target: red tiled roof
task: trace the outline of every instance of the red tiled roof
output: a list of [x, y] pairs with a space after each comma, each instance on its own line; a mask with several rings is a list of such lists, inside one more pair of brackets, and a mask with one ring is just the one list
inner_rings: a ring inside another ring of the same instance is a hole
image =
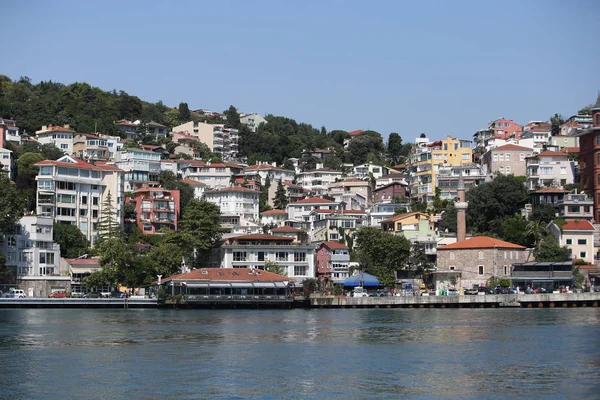
[[82, 160], [77, 158], [73, 158], [76, 163], [65, 162], [61, 161], [48, 160], [44, 160], [34, 164], [34, 166], [54, 165], [58, 166], [74, 168], [80, 168], [94, 170], [120, 171], [120, 169], [114, 166], [108, 165], [93, 165], [86, 162]]
[[381, 221], [381, 223], [395, 221], [407, 218], [412, 216], [419, 215], [423, 215], [427, 217], [429, 217], [429, 215], [425, 213], [419, 212], [410, 212], [412, 213], [407, 213], [393, 216], [385, 220]]
[[326, 204], [334, 203], [334, 201], [329, 200], [317, 197], [310, 197], [312, 198], [308, 198], [297, 201], [291, 204], [295, 205], [298, 204], [317, 204], [321, 203]]
[[338, 242], [332, 241], [327, 241], [322, 243], [322, 245], [324, 245], [330, 248], [331, 249], [347, 249], [349, 248], [345, 245]]
[[257, 193], [261, 193], [261, 191], [251, 189], [242, 187], [240, 186], [230, 186], [232, 187], [228, 187], [219, 189], [210, 190], [205, 192], [206, 193], [228, 192], [232, 191], [239, 192]]
[[162, 282], [174, 280], [182, 280], [223, 281], [289, 281], [290, 278], [267, 271], [245, 268], [199, 268], [186, 273], [173, 275], [162, 280]]
[[304, 188], [301, 185], [295, 184], [288, 182], [282, 182], [283, 185], [286, 186], [297, 188]]
[[296, 228], [288, 226], [283, 226], [272, 229], [271, 228], [271, 232], [276, 233], [299, 233], [304, 231], [301, 229]]
[[560, 227], [561, 231], [566, 231], [564, 230], [573, 231], [595, 231], [594, 227], [589, 221], [585, 220], [567, 220], [566, 223], [561, 226]]
[[277, 215], [286, 214], [288, 213], [284, 210], [276, 209], [272, 209], [274, 210], [269, 210], [261, 213], [261, 215]]
[[359, 130], [361, 129], [357, 130], [356, 130], [348, 132], [349, 135], [353, 137], [354, 136], [360, 135], [359, 134], [364, 132], [364, 130]]
[[245, 235], [233, 237], [227, 239], [228, 241], [237, 240], [274, 240], [293, 241], [294, 239], [289, 237], [285, 237], [273, 235], [263, 234], [251, 234], [249, 235]]
[[512, 144], [508, 144], [501, 146], [491, 150], [493, 151], [501, 150], [508, 151], [532, 151], [532, 149], [525, 147]]
[[180, 181], [191, 185], [200, 186], [206, 186], [206, 184], [202, 182], [195, 180], [187, 178], [183, 179]]
[[344, 214], [364, 214], [367, 212], [363, 210], [342, 210], [323, 209], [319, 208], [312, 211], [315, 212], [323, 214], [341, 214], [342, 212], [343, 211]]
[[96, 266], [100, 267], [99, 260], [99, 258], [75, 259], [65, 259], [69, 265], [89, 265]]
[[580, 151], [580, 147], [566, 147], [562, 149], [563, 152], [572, 153], [579, 153]]
[[56, 132], [65, 132], [76, 133], [76, 131], [72, 130], [72, 129], [59, 126], [54, 126], [51, 125], [47, 126], [47, 128], [48, 129], [39, 133]]
[[451, 244], [443, 246], [438, 247], [437, 250], [438, 252], [444, 250], [457, 250], [480, 249], [499, 248], [504, 249], [508, 248], [515, 249], [526, 249], [526, 247], [508, 242], [493, 238], [485, 236], [478, 236]]
[[554, 157], [552, 156], [563, 157], [567, 157], [568, 155], [563, 152], [549, 151], [548, 150], [542, 152], [537, 155], [538, 157], [541, 156]]

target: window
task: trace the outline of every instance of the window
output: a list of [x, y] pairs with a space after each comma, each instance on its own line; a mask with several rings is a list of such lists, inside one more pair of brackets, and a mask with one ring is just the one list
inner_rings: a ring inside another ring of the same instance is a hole
[[305, 262], [306, 260], [306, 252], [294, 252], [294, 261]]
[[508, 153], [506, 153], [505, 158], [506, 161], [510, 161], [510, 154]]
[[450, 260], [455, 260], [455, 254], [456, 253], [452, 252], [450, 254]]
[[82, 196], [81, 199], [81, 203], [82, 205], [86, 205], [87, 203], [87, 196]]
[[92, 205], [97, 206], [99, 203], [99, 197], [92, 197]]
[[524, 161], [525, 159], [525, 155], [526, 154], [522, 153], [520, 155], [520, 161]]
[[80, 209], [79, 216], [82, 217], [86, 217], [87, 215], [87, 210], [85, 209]]
[[234, 251], [233, 254], [233, 261], [235, 262], [246, 261], [247, 255], [247, 253], [242, 251]]
[[60, 147], [62, 149], [67, 149], [69, 148], [68, 144], [61, 144]]
[[578, 239], [577, 242], [578, 245], [587, 245], [587, 239]]
[[466, 154], [462, 154], [462, 159], [465, 160], [470, 160], [471, 158], [470, 154], [464, 153]]
[[484, 267], [485, 266], [482, 265], [478, 266], [478, 275], [484, 275]]
[[459, 147], [458, 143], [455, 143], [454, 146], [454, 150], [457, 151], [458, 151], [458, 147]]
[[42, 264], [54, 264], [54, 253], [50, 253], [40, 252], [39, 255], [39, 263]]
[[92, 218], [97, 218], [98, 216], [98, 210], [92, 210]]
[[455, 265], [450, 265], [449, 268], [449, 270], [455, 270]]
[[306, 276], [307, 274], [307, 269], [308, 269], [306, 265], [295, 265], [294, 268], [294, 275], [297, 276]]
[[566, 168], [567, 167], [560, 167], [560, 172], [561, 174], [565, 174], [567, 173]]
[[48, 225], [36, 225], [36, 233], [51, 233], [52, 231], [52, 226]]
[[80, 222], [80, 226], [79, 227], [81, 231], [87, 233], [88, 227], [88, 223], [86, 222]]
[[506, 265], [504, 265], [504, 275], [508, 275], [508, 266]]
[[566, 245], [572, 245], [572, 239], [566, 239]]
[[7, 243], [9, 247], [16, 247], [17, 243], [17, 241], [15, 237], [10, 237], [7, 239]]
[[587, 254], [585, 251], [583, 251], [579, 253], [579, 257], [583, 259], [586, 258]]
[[510, 174], [511, 172], [511, 168], [512, 167], [508, 166], [506, 168], [506, 174]]
[[484, 255], [483, 251], [479, 251], [478, 256], [479, 260], [483, 260], [484, 259]]
[[500, 174], [504, 174], [504, 167], [500, 167], [499, 170]]
[[257, 255], [257, 260], [260, 261], [265, 261], [265, 252], [258, 252]]
[[288, 261], [288, 253], [286, 252], [276, 252], [276, 261]]
[[504, 154], [500, 154], [498, 155], [499, 157], [499, 161], [504, 161]]

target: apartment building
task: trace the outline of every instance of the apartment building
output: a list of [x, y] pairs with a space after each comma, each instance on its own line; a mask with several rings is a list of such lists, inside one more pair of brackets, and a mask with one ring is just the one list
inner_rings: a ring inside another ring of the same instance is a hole
[[295, 178], [295, 171], [281, 168], [277, 167], [275, 163], [271, 164], [264, 162], [257, 162], [257, 164], [249, 166], [245, 168], [243, 173], [246, 175], [251, 175], [258, 174], [261, 178], [261, 182], [265, 183], [268, 177], [272, 185], [277, 184], [280, 180], [284, 183], [292, 183]]
[[268, 121], [260, 115], [255, 113], [253, 114], [247, 114], [240, 116], [240, 122], [248, 127], [251, 132], [256, 132], [260, 124], [264, 124], [268, 123]]
[[124, 188], [123, 177], [123, 171], [115, 166], [103, 165], [94, 165], [70, 156], [64, 156], [55, 161], [45, 160], [35, 164], [39, 171], [36, 177], [37, 185], [37, 215], [50, 217], [56, 222], [76, 225], [93, 245], [99, 233], [97, 227], [101, 217], [105, 203], [110, 193], [111, 201], [110, 207], [115, 211], [117, 220], [121, 225], [123, 221]]
[[596, 102], [591, 108], [592, 118], [592, 126], [586, 130], [579, 134], [580, 142], [580, 146], [579, 165], [581, 186], [584, 191], [592, 196], [594, 203], [594, 219], [596, 223], [600, 223], [600, 93]]
[[14, 285], [24, 290], [27, 297], [46, 297], [55, 290], [65, 290], [69, 288], [70, 278], [61, 274], [60, 265], [60, 246], [53, 242], [53, 220], [49, 217], [30, 215], [26, 215], [17, 222], [12, 231], [5, 234], [4, 240], [0, 245], [0, 252], [5, 254], [5, 264], [8, 268], [10, 274], [0, 278], [0, 282], [9, 285]]
[[52, 144], [68, 155], [72, 155], [73, 153], [74, 136], [77, 135], [75, 131], [71, 129], [69, 125], [62, 126], [54, 126], [50, 124], [48, 126], [44, 125], [40, 130], [36, 131], [36, 137], [39, 144]]
[[166, 137], [167, 133], [167, 127], [152, 120], [144, 123], [139, 120], [133, 121], [123, 120], [119, 120], [114, 123], [121, 129], [128, 140], [133, 140], [138, 132], [140, 125], [145, 125], [145, 135], [152, 135], [156, 137]]
[[337, 210], [339, 207], [339, 203], [330, 200], [317, 197], [310, 197], [287, 205], [287, 211], [289, 219], [301, 222], [310, 222], [310, 212], [316, 209]]
[[[238, 141], [239, 143], [239, 132], [235, 129], [225, 128], [224, 125], [215, 125], [194, 121], [189, 122], [176, 126], [171, 131], [183, 135], [189, 134], [197, 138], [208, 146], [211, 151], [219, 155], [224, 161], [228, 161], [237, 158], [239, 150]], [[184, 136], [178, 136], [179, 139]]]
[[413, 148], [409, 157], [410, 163], [410, 191], [412, 200], [430, 202], [434, 199], [435, 193], [437, 173], [440, 168], [446, 166], [456, 166], [472, 163], [472, 141], [455, 139], [447, 135], [446, 139], [432, 142], [419, 142]]
[[136, 189], [148, 186], [157, 186], [159, 183], [158, 176], [161, 170], [161, 155], [157, 153], [136, 148], [128, 148], [120, 153], [120, 160], [115, 162], [115, 165], [124, 172], [124, 191], [131, 192]]
[[458, 192], [458, 186], [459, 178], [462, 176], [465, 189], [468, 190], [485, 182], [492, 178], [487, 174], [486, 174], [483, 167], [479, 164], [472, 163], [469, 163], [458, 166], [441, 167], [438, 172], [437, 179], [437, 186], [440, 190], [440, 198], [443, 200], [457, 198]]
[[14, 180], [15, 177], [16, 161], [14, 158], [12, 151], [5, 148], [0, 148], [0, 169], [8, 175], [9, 179]]
[[221, 189], [207, 190], [204, 194], [204, 199], [219, 206], [221, 213], [225, 215], [237, 215], [248, 221], [255, 222], [259, 222], [259, 199], [261, 192], [254, 190], [241, 187], [226, 187]]
[[575, 180], [575, 162], [570, 159], [568, 154], [563, 152], [545, 151], [536, 155], [526, 158], [526, 185], [529, 191], [544, 187], [552, 186], [561, 188], [568, 184], [573, 184]]
[[299, 185], [316, 195], [322, 195], [326, 193], [329, 185], [341, 179], [343, 174], [341, 171], [333, 170], [325, 168], [321, 168], [319, 169], [302, 172], [298, 174], [297, 181]]
[[76, 134], [73, 140], [73, 154], [77, 157], [82, 159], [105, 160], [109, 159], [109, 154], [108, 140], [97, 135], [91, 134]]
[[146, 235], [157, 234], [162, 228], [167, 228], [173, 230], [178, 230], [180, 215], [180, 194], [179, 190], [168, 190], [161, 188], [154, 188], [144, 187], [135, 190], [133, 194], [136, 207], [136, 222], [141, 232]]
[[331, 282], [335, 284], [343, 284], [345, 279], [349, 277], [350, 252], [348, 247], [335, 241], [324, 241], [318, 248], [316, 252], [316, 271], [317, 279], [323, 282]]
[[486, 172], [493, 174], [524, 176], [526, 175], [526, 158], [533, 156], [533, 150], [530, 148], [512, 144], [508, 144], [490, 150], [483, 155], [482, 160], [482, 165], [486, 166]]
[[209, 189], [219, 189], [227, 187], [231, 185], [231, 178], [233, 175], [232, 168], [222, 163], [211, 163], [210, 161], [190, 160], [178, 160], [178, 170], [182, 175], [185, 178], [204, 183]]
[[12, 142], [20, 146], [21, 144], [21, 137], [19, 129], [16, 124], [16, 121], [0, 117], [0, 138], [2, 138], [2, 142], [0, 147], [5, 147], [5, 141]]

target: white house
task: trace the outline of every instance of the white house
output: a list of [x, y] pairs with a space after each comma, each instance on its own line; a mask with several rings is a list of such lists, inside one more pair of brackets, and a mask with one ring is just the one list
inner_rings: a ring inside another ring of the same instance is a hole
[[37, 139], [40, 144], [53, 144], [68, 155], [73, 154], [73, 143], [76, 132], [67, 125], [63, 127], [50, 125], [46, 126], [42, 126], [40, 130], [36, 131], [36, 135]]
[[342, 172], [325, 168], [302, 172], [298, 174], [297, 181], [302, 187], [318, 195], [325, 194], [329, 185], [341, 179], [343, 174]]
[[237, 215], [249, 221], [255, 222], [259, 222], [259, 203], [260, 191], [235, 186], [212, 190], [208, 190], [204, 192], [204, 199], [219, 206], [222, 214], [229, 215]]
[[587, 220], [568, 220], [564, 223], [556, 221], [552, 222], [548, 225], [548, 229], [556, 238], [561, 246], [567, 246], [571, 251], [573, 259], [581, 259], [590, 264], [594, 264], [594, 239], [595, 227]]
[[317, 197], [310, 197], [312, 198], [303, 199], [287, 205], [287, 209], [288, 215], [290, 220], [309, 222], [310, 220], [310, 213], [315, 209], [324, 209], [335, 210], [339, 208], [339, 203], [329, 200]]
[[264, 123], [264, 124], [268, 123], [268, 121], [260, 115], [255, 113], [253, 114], [248, 114], [240, 116], [240, 122], [245, 125], [247, 125], [250, 131], [255, 133], [257, 129], [260, 124]]
[[569, 159], [569, 155], [563, 152], [545, 151], [526, 159], [526, 185], [529, 190], [534, 190], [540, 187], [548, 186], [559, 187], [563, 187], [568, 184], [573, 184], [575, 180], [575, 162]]
[[261, 225], [274, 225], [278, 227], [283, 225], [288, 218], [288, 213], [284, 210], [275, 209], [271, 210], [265, 211], [260, 214], [261, 218]]

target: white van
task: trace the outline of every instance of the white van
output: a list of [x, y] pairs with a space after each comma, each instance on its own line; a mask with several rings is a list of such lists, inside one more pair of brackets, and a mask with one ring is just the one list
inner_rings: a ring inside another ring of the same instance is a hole
[[366, 288], [358, 286], [359, 287], [355, 287], [353, 291], [353, 297], [368, 297], [368, 293], [366, 289]]
[[8, 298], [25, 298], [25, 293], [23, 290], [19, 289], [10, 289], [8, 293], [4, 294], [3, 297]]

